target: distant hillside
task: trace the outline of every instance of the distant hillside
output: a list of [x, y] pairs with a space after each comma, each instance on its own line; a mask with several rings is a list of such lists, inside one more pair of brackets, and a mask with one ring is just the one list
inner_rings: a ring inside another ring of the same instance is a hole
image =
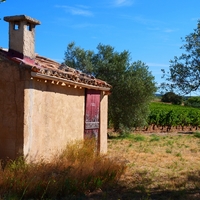
[[156, 93], [155, 96], [157, 97], [161, 97], [162, 95], [158, 93]]

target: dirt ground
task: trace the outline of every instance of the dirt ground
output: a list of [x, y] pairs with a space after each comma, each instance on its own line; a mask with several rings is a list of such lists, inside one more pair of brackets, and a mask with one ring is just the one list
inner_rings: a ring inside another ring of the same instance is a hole
[[179, 133], [183, 134], [192, 133], [198, 131], [200, 131], [200, 128], [199, 127], [185, 126], [176, 126], [172, 127], [166, 126], [159, 126], [153, 125], [151, 126], [139, 129], [137, 129], [133, 132], [138, 133], [146, 133], [144, 134], [151, 133], [155, 133], [160, 134], [158, 133], [165, 134], [163, 133], [171, 134], [175, 134]]

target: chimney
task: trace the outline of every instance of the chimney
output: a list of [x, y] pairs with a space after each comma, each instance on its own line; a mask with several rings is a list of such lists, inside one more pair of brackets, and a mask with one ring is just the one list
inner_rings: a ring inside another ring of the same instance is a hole
[[10, 16], [4, 17], [4, 21], [9, 22], [9, 48], [8, 55], [12, 57], [17, 57], [21, 59], [23, 59], [27, 62], [32, 63], [34, 63], [35, 55], [35, 26], [41, 24], [40, 21], [34, 19], [25, 15], [18, 15], [14, 16]]

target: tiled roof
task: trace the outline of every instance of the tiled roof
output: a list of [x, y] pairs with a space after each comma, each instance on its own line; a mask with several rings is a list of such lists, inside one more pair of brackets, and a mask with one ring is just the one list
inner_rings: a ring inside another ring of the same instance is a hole
[[47, 58], [43, 57], [39, 55], [36, 55], [35, 62], [34, 64], [27, 63], [25, 60], [15, 57], [9, 57], [8, 55], [8, 51], [5, 49], [0, 48], [0, 57], [12, 60], [23, 65], [25, 65], [31, 67], [31, 75], [34, 77], [42, 78], [43, 79], [55, 81], [60, 82], [62, 82], [66, 84], [76, 85], [80, 87], [88, 88], [92, 89], [108, 91], [111, 89], [111, 85], [110, 85], [106, 82], [99, 79], [96, 79], [94, 76], [83, 73], [75, 69], [59, 63]]

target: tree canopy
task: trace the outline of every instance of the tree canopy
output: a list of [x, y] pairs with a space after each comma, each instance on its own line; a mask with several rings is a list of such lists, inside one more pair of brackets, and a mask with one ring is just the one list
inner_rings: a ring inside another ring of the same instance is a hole
[[170, 61], [169, 72], [166, 73], [163, 69], [163, 71], [166, 76], [166, 80], [170, 83], [171, 90], [176, 89], [183, 92], [183, 93], [187, 94], [193, 91], [196, 91], [200, 89], [200, 21], [198, 21], [197, 26], [197, 28], [183, 39], [182, 40], [185, 44], [181, 47], [185, 52], [180, 56], [179, 57], [175, 56], [173, 60]]
[[162, 102], [170, 103], [178, 105], [181, 105], [182, 103], [182, 97], [178, 95], [173, 92], [168, 92], [164, 94], [161, 99]]
[[97, 54], [93, 51], [89, 50], [85, 50], [81, 48], [76, 46], [74, 42], [71, 43], [67, 45], [67, 49], [65, 53], [65, 64], [86, 73], [92, 74], [94, 76], [107, 82], [112, 85], [111, 95], [109, 97], [109, 107], [108, 112], [109, 120], [117, 131], [121, 126], [130, 128], [135, 127], [143, 126], [146, 122], [147, 117], [149, 112], [149, 103], [151, 100], [156, 89], [153, 75], [148, 71], [148, 67], [144, 62], [138, 61], [131, 63], [130, 60], [130, 54], [127, 50], [120, 53], [116, 51], [112, 46], [108, 45], [99, 44], [97, 47]]

